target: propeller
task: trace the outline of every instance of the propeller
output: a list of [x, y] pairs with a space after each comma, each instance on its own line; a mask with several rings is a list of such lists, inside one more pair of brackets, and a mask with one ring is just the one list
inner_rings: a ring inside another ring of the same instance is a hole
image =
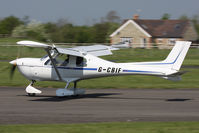
[[21, 49], [18, 45], [18, 50], [16, 59], [9, 62], [12, 66], [11, 65], [10, 74], [10, 79], [12, 80], [14, 75], [15, 69], [16, 71], [17, 64], [17, 60], [20, 56], [21, 51], [20, 53], [20, 51]]
[[10, 73], [10, 79], [12, 79], [17, 65], [17, 60], [18, 59], [14, 60], [8, 63], [12, 64], [12, 65]]

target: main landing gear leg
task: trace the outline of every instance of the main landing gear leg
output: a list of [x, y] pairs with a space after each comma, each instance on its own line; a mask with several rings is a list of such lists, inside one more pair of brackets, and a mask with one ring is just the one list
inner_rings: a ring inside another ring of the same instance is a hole
[[29, 97], [30, 96], [35, 96], [36, 94], [40, 94], [43, 92], [33, 87], [33, 84], [37, 81], [33, 80], [32, 80], [30, 84], [26, 87], [26, 91]]
[[77, 81], [75, 81], [74, 84], [73, 91], [74, 89], [74, 94], [76, 94], [77, 86]]
[[67, 83], [64, 89], [59, 89], [56, 91], [56, 95], [60, 97], [67, 96], [74, 96], [81, 95], [85, 94], [85, 90], [76, 88], [77, 86], [77, 81], [74, 81], [74, 87], [69, 89], [68, 88], [68, 87], [70, 83], [71, 82], [67, 82]]
[[77, 81], [74, 82], [74, 87], [71, 89], [74, 91], [74, 95], [77, 96], [85, 94], [85, 90], [83, 89], [77, 88]]

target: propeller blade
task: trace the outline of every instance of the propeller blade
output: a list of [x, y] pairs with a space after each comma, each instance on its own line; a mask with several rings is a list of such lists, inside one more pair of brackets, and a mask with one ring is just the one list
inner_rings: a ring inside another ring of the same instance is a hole
[[10, 79], [12, 79], [17, 65], [17, 60], [14, 60], [8, 63], [12, 64], [11, 70], [10, 73]]
[[10, 79], [14, 79], [13, 78], [16, 67], [16, 65], [13, 65], [11, 68], [10, 75]]

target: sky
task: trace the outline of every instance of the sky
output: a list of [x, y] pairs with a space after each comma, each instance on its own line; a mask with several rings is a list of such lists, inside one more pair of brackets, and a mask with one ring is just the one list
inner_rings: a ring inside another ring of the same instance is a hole
[[0, 0], [0, 19], [8, 16], [13, 15], [17, 17], [22, 18], [25, 16], [29, 16], [30, 20], [34, 20], [42, 22], [55, 22], [59, 19], [66, 19], [74, 24], [79, 25], [90, 25], [96, 22], [100, 21], [100, 17], [105, 17], [108, 12], [112, 10], [116, 11], [121, 18], [122, 19], [130, 19], [135, 14], [139, 14], [141, 19], [159, 19], [165, 13], [171, 14], [171, 19], [176, 19], [185, 14], [190, 17], [195, 15], [199, 15], [199, 0]]

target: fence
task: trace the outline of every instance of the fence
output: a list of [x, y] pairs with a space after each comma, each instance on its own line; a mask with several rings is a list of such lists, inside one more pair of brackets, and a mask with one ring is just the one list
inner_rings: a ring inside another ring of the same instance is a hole
[[11, 36], [8, 34], [0, 34], [0, 38], [7, 38]]
[[[161, 49], [170, 49], [175, 45], [169, 44], [153, 44], [155, 43], [147, 44], [144, 48], [141, 44], [135, 43], [137, 44], [131, 44], [133, 45], [126, 47], [125, 45], [124, 47], [120, 46], [120, 48], [143, 48], [150, 49], [154, 48]], [[51, 45], [53, 44], [57, 46], [66, 47], [84, 46], [97, 45], [95, 44], [100, 45], [100, 44], [103, 45], [111, 46], [111, 44], [109, 43], [45, 43]], [[15, 44], [17, 43], [4, 42], [0, 42], [0, 47], [13, 47], [22, 46], [20, 45]], [[192, 43], [191, 48], [199, 48], [199, 44], [193, 44]]]
[[[168, 44], [158, 43], [147, 43], [144, 47], [143, 44], [139, 43], [135, 43], [137, 44], [131, 44], [131, 46], [129, 47], [134, 48], [145, 48], [149, 49], [153, 48], [164, 49], [169, 49], [174, 48], [172, 47], [176, 44], [170, 44], [166, 43]], [[194, 44], [196, 43], [192, 44], [191, 43], [191, 48], [199, 48], [199, 44]]]

